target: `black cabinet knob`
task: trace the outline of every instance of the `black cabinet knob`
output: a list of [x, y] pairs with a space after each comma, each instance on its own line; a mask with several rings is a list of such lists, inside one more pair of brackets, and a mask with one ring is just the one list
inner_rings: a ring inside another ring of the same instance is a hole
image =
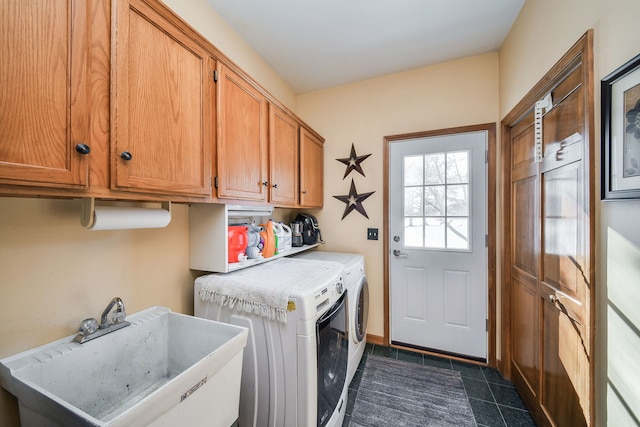
[[269, 184], [268, 181], [264, 181], [262, 184], [264, 185], [262, 186], [268, 187]]
[[81, 154], [86, 155], [90, 153], [90, 148], [88, 145], [84, 144], [77, 144], [75, 147], [76, 151]]
[[273, 184], [272, 186], [275, 190], [276, 188], [277, 190], [278, 186], [277, 184]]
[[132, 158], [132, 154], [129, 152], [125, 151], [121, 153], [120, 157], [124, 160], [126, 161], [130, 161]]

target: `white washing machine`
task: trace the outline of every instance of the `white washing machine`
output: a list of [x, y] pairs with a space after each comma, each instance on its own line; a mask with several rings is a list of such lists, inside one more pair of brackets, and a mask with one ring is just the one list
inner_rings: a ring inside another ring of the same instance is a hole
[[294, 256], [297, 258], [339, 262], [344, 265], [344, 285], [348, 292], [349, 306], [349, 358], [347, 376], [347, 385], [351, 382], [363, 355], [366, 344], [366, 332], [368, 316], [369, 296], [368, 284], [365, 272], [365, 260], [363, 255], [358, 254], [325, 252], [314, 250]]
[[[197, 279], [194, 288], [194, 311], [196, 316], [247, 327], [249, 334], [243, 357], [240, 400], [239, 427], [254, 427], [341, 426], [345, 415], [348, 383], [346, 379], [349, 352], [348, 331], [348, 298], [343, 283], [343, 266], [335, 262], [283, 258], [236, 272], [203, 276]], [[286, 322], [264, 316], [269, 310], [253, 308], [239, 300], [216, 296], [216, 280], [231, 279], [240, 275], [251, 281], [258, 292], [273, 293], [274, 286], [287, 291]]]

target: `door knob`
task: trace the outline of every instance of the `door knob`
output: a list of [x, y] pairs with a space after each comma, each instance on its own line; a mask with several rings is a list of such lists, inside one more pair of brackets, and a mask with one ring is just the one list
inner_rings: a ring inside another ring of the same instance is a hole
[[405, 256], [409, 254], [402, 252], [398, 249], [394, 249], [393, 251], [393, 255], [397, 257], [401, 256]]
[[132, 158], [132, 154], [129, 152], [125, 151], [121, 153], [120, 157], [124, 160], [126, 161], [130, 161]]

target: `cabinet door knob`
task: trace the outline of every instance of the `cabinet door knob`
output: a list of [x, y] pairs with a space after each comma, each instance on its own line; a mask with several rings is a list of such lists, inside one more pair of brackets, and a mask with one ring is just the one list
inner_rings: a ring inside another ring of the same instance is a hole
[[277, 184], [273, 184], [272, 187], [276, 189], [278, 188], [278, 185]]
[[302, 191], [302, 194], [307, 194], [307, 190], [303, 190], [305, 191]]
[[90, 148], [88, 145], [84, 144], [77, 144], [75, 147], [76, 151], [81, 154], [86, 155], [90, 153]]
[[268, 181], [264, 181], [262, 184], [264, 185], [262, 186], [268, 187], [269, 184]]
[[124, 160], [126, 161], [130, 161], [132, 158], [132, 154], [129, 152], [127, 151], [125, 151], [121, 153], [120, 157]]

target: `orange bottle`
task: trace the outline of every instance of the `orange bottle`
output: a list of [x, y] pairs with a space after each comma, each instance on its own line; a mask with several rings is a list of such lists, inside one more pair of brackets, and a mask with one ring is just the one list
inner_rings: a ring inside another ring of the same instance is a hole
[[270, 219], [266, 224], [259, 224], [265, 229], [259, 233], [263, 239], [264, 245], [262, 252], [262, 256], [265, 258], [272, 257], [275, 252], [275, 237], [273, 231], [273, 224]]

